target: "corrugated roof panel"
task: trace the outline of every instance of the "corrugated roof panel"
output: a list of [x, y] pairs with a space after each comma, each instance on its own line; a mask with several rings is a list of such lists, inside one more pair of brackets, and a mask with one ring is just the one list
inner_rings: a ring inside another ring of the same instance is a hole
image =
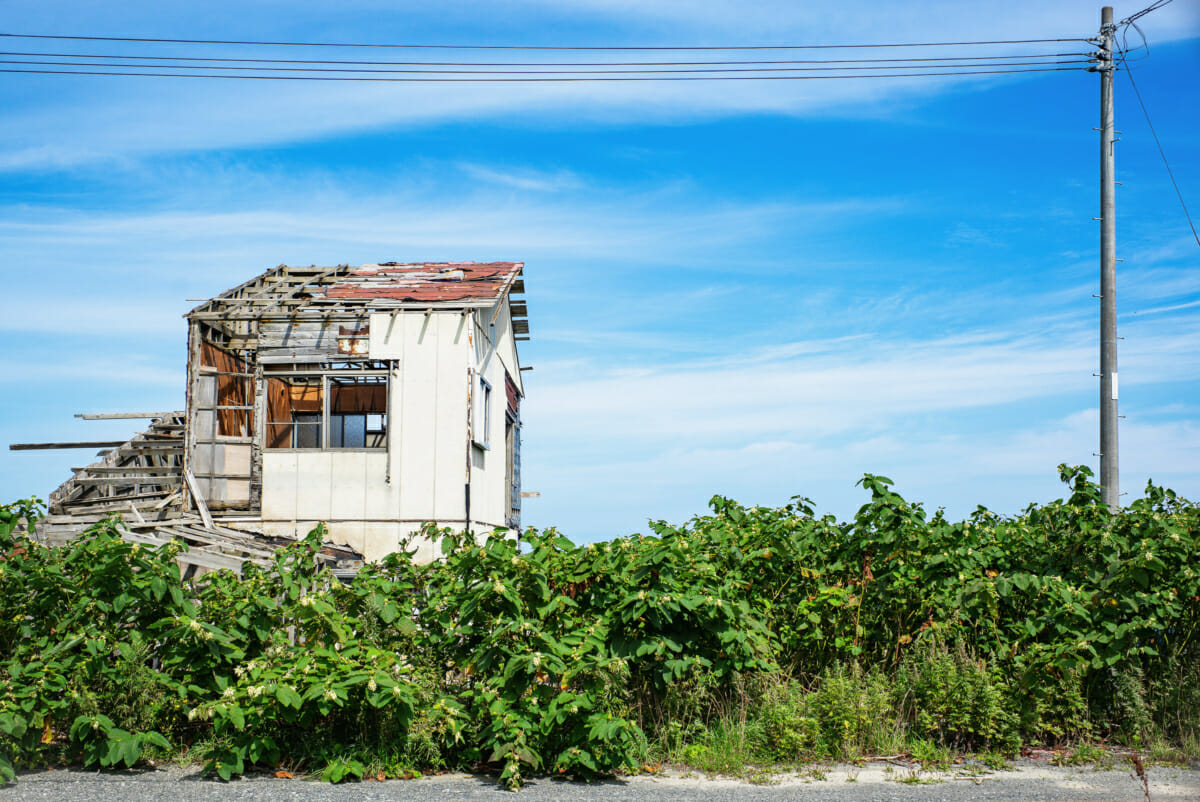
[[363, 266], [338, 277], [337, 282], [325, 287], [322, 294], [329, 299], [362, 300], [385, 299], [402, 301], [439, 302], [498, 300], [522, 269], [524, 263], [506, 262], [484, 263], [463, 262], [459, 263], [425, 263], [407, 264], [387, 263]]

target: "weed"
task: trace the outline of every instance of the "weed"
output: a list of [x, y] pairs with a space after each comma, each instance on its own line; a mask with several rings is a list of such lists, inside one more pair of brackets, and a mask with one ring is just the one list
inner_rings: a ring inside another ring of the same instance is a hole
[[936, 784], [942, 782], [943, 780], [934, 776], [925, 774], [918, 768], [905, 769], [901, 776], [895, 779], [896, 782], [908, 785], [923, 785]]
[[911, 759], [920, 764], [923, 769], [943, 771], [949, 768], [952, 758], [949, 750], [929, 740], [921, 739], [916, 739], [909, 743]]
[[990, 769], [995, 771], [1004, 770], [1012, 770], [1012, 766], [1004, 754], [998, 751], [991, 750], [982, 752], [977, 755], [977, 759]]

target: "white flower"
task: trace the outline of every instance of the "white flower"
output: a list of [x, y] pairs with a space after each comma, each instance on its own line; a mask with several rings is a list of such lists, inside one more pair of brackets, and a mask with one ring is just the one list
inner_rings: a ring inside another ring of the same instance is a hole
[[375, 692], [378, 686], [374, 678], [371, 678], [368, 683], [368, 690], [371, 692]]
[[493, 584], [493, 589], [495, 593], [500, 594], [504, 592], [505, 588], [503, 584], [497, 579]]
[[229, 687], [225, 689], [222, 695], [222, 698], [228, 700], [232, 700], [236, 698], [236, 692], [233, 687]]
[[325, 699], [332, 701], [336, 700], [337, 696], [336, 692], [331, 689], [327, 689], [323, 695]]
[[391, 692], [394, 697], [400, 697], [402, 692], [400, 686], [397, 685], [392, 687]]
[[191, 618], [188, 622], [188, 628], [193, 632], [201, 632], [203, 628], [199, 621]]

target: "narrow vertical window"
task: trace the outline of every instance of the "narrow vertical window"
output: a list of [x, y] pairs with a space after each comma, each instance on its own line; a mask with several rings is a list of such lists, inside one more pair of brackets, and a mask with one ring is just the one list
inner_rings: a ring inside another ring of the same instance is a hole
[[490, 383], [481, 376], [479, 380], [479, 386], [476, 401], [472, 435], [475, 444], [485, 449], [490, 447], [491, 412], [492, 400], [491, 396], [492, 390]]

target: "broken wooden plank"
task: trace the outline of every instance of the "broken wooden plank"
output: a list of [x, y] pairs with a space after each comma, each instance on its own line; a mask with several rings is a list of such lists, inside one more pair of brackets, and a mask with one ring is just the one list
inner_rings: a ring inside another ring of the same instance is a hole
[[180, 471], [179, 467], [165, 466], [144, 466], [136, 465], [114, 466], [105, 466], [95, 465], [91, 466], [70, 468], [75, 472], [85, 471], [94, 475], [116, 475], [126, 473], [142, 476], [163, 476], [178, 475]]
[[183, 417], [187, 414], [182, 411], [171, 411], [167, 412], [131, 413], [76, 413], [74, 417], [85, 420], [105, 420], [128, 419], [155, 419], [179, 417]]
[[72, 479], [77, 485], [90, 487], [107, 486], [143, 486], [147, 485], [170, 486], [176, 486], [182, 484], [182, 478], [177, 473], [172, 476], [156, 476], [152, 475], [130, 476], [77, 476]]
[[146, 523], [145, 519], [135, 504], [131, 501], [127, 502], [129, 509], [133, 514], [139, 523], [145, 524]]
[[8, 445], [11, 451], [33, 450], [72, 449], [90, 449], [113, 448], [123, 445], [126, 441], [80, 441], [76, 442], [36, 443], [16, 443]]
[[206, 527], [213, 528], [213, 520], [202, 495], [199, 490], [197, 481], [195, 476], [189, 468], [185, 473], [186, 483], [203, 521]]

